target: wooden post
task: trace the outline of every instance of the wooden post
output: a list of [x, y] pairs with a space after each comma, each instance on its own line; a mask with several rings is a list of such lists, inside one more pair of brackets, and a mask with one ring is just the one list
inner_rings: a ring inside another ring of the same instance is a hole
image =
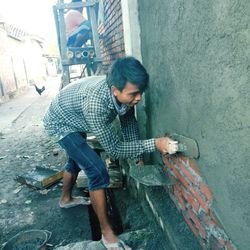
[[[67, 49], [66, 42], [67, 44], [66, 37], [65, 25], [64, 16], [64, 9], [59, 9], [58, 18], [59, 34], [61, 35], [59, 36], [60, 42], [60, 48], [62, 65], [63, 73], [63, 87], [64, 87], [70, 83], [70, 77], [69, 70], [69, 66], [64, 63], [67, 61]], [[63, 3], [63, 0], [59, 0], [60, 4]]]
[[93, 39], [96, 56], [96, 59], [99, 60], [101, 60], [101, 53], [100, 49], [99, 36], [97, 30], [97, 22], [95, 10], [94, 6], [90, 6], [89, 9], [90, 18], [92, 30]]

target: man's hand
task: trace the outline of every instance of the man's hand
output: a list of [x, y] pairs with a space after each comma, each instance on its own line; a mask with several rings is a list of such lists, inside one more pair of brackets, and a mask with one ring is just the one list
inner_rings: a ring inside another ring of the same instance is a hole
[[163, 137], [155, 139], [155, 144], [157, 149], [160, 153], [164, 155], [165, 154], [175, 154], [177, 152], [178, 148], [178, 142], [173, 140], [168, 137]]

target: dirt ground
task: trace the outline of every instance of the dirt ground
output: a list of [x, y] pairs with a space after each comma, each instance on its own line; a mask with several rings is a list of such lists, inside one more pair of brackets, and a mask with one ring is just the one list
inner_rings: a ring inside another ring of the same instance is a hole
[[[49, 80], [46, 84], [46, 90], [40, 97], [32, 87], [28, 92], [17, 97], [0, 106], [0, 167], [1, 171], [0, 180], [0, 246], [10, 239], [11, 237], [24, 230], [39, 229], [51, 231], [52, 235], [49, 241], [50, 245], [47, 249], [52, 249], [58, 246], [85, 240], [91, 240], [91, 231], [88, 212], [87, 206], [80, 206], [69, 209], [60, 209], [58, 203], [62, 188], [62, 183], [60, 182], [44, 190], [38, 190], [21, 184], [15, 180], [16, 176], [24, 174], [28, 172], [37, 166], [48, 167], [55, 169], [62, 170], [66, 160], [66, 156], [63, 150], [50, 139], [45, 133], [43, 129], [42, 120], [43, 115], [53, 97], [57, 93], [59, 86], [59, 78], [55, 78]], [[115, 191], [116, 203], [122, 218], [125, 232], [142, 229], [145, 229], [151, 232], [153, 236], [148, 239], [144, 239], [139, 242], [129, 242], [134, 249], [165, 249], [164, 244], [163, 237], [155, 224], [145, 217], [140, 206], [140, 203], [130, 197], [127, 190], [123, 189]], [[75, 194], [84, 195], [85, 193], [79, 189], [74, 189]]]

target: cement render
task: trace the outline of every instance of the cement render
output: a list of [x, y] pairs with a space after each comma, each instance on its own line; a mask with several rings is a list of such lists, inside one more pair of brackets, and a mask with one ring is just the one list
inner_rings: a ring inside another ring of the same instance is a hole
[[[200, 149], [200, 158], [197, 163], [207, 183], [214, 193], [214, 202], [213, 207], [220, 219], [228, 235], [239, 249], [248, 249], [250, 242], [250, 201], [249, 197], [250, 185], [249, 163], [248, 158], [250, 147], [249, 141], [250, 123], [249, 107], [250, 103], [250, 27], [250, 4], [249, 0], [205, 1], [169, 1], [138, 0], [141, 35], [142, 56], [143, 62], [151, 76], [150, 86], [146, 95], [146, 101], [147, 125], [141, 128], [146, 128], [148, 137], [158, 136], [168, 132], [175, 132], [196, 139]], [[160, 157], [156, 154], [155, 161], [161, 162]], [[145, 120], [141, 120], [142, 124], [145, 124]]]

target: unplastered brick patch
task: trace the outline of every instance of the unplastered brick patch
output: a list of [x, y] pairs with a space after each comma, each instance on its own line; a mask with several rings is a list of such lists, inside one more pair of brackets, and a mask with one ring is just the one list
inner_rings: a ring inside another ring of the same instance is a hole
[[236, 248], [232, 243], [215, 214], [211, 206], [213, 202], [213, 195], [211, 190], [205, 182], [199, 169], [194, 160], [188, 158], [183, 156], [174, 156], [168, 157], [162, 156], [164, 164], [164, 169], [170, 178], [175, 180], [175, 184], [168, 190], [171, 198], [180, 212], [181, 212], [186, 222], [194, 234], [198, 239], [203, 249], [220, 250], [218, 249], [229, 250], [235, 250]]
[[100, 43], [103, 62], [102, 64], [104, 73], [106, 73], [108, 69], [112, 62], [118, 58], [125, 56], [125, 50], [123, 32], [122, 14], [121, 5], [121, 0], [114, 1], [112, 0], [103, 0], [104, 10], [104, 20], [102, 24], [99, 24], [98, 31], [100, 35]]

